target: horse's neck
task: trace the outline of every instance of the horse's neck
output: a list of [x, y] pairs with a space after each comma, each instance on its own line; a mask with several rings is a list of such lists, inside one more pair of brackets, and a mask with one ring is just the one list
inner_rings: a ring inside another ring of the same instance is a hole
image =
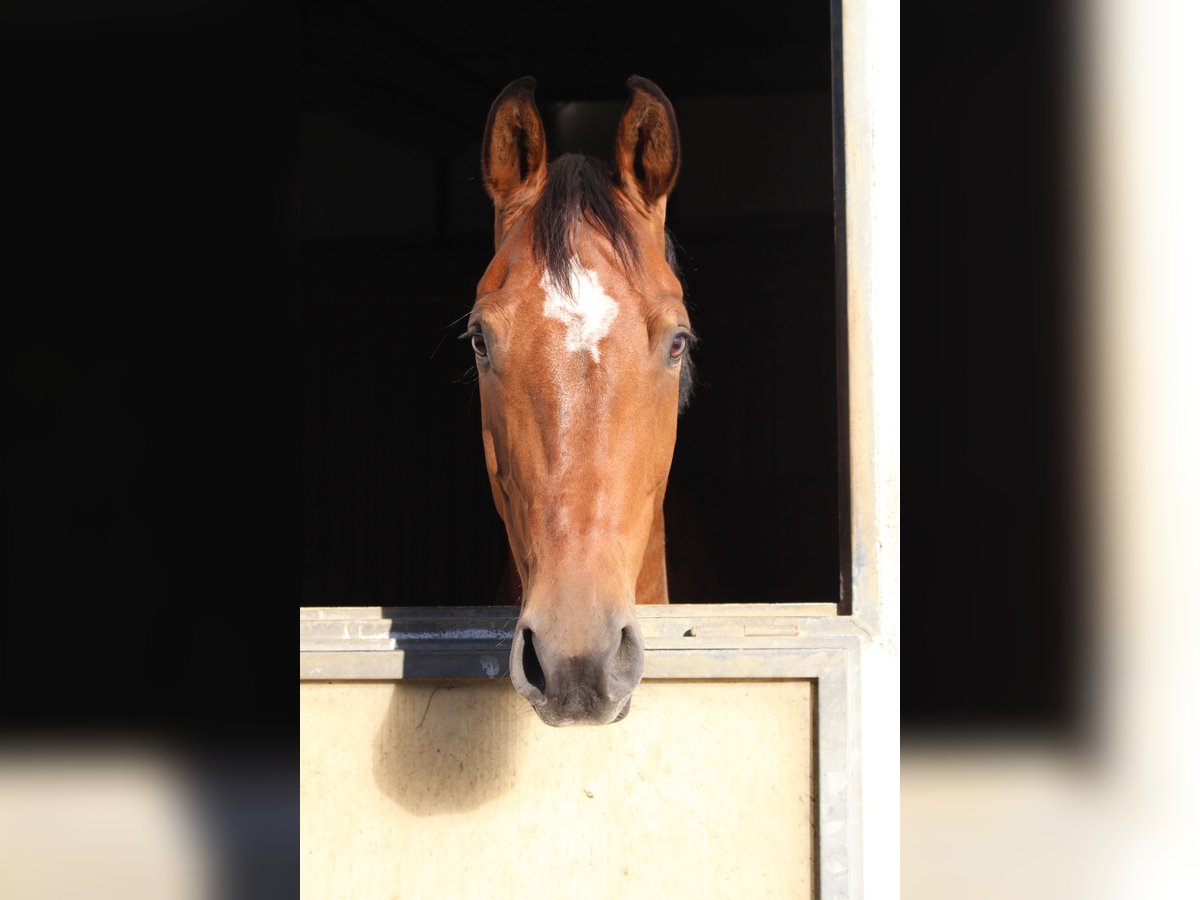
[[669, 603], [668, 594], [665, 555], [665, 530], [662, 506], [660, 502], [656, 506], [655, 516], [636, 586], [636, 600], [637, 604]]

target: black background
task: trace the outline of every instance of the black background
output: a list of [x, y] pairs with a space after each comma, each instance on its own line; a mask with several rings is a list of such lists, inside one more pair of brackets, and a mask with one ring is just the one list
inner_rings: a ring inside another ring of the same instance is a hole
[[1081, 677], [1091, 610], [1080, 590], [1080, 401], [1075, 335], [1083, 330], [1074, 275], [1078, 261], [1076, 206], [1082, 198], [1072, 190], [1081, 110], [1073, 105], [1076, 35], [1064, 4], [966, 4], [906, 31], [922, 51], [909, 53], [905, 97], [911, 150], [906, 153], [904, 356], [904, 578], [903, 737], [1030, 733], [1064, 739], [1082, 739]]
[[[306, 21], [243, 7], [156, 15], [135, 7], [96, 11], [9, 5], [2, 40], [6, 112], [4, 568], [0, 716], [8, 735], [154, 734], [194, 747], [275, 748], [279, 772], [295, 772], [295, 614], [297, 602], [327, 602], [430, 594], [430, 578], [412, 586], [341, 563], [319, 571], [303, 551], [326, 519], [305, 456], [314, 396], [334, 396], [328, 368], [314, 394], [315, 341], [372, 338], [352, 314], [321, 337], [318, 271], [355, 272], [335, 242], [304, 239], [299, 117], [308, 101]], [[968, 729], [1067, 734], [1078, 713], [1077, 673], [1086, 609], [1075, 589], [1073, 329], [1066, 177], [1070, 146], [1068, 24], [1054, 4], [1002, 4], [909, 10], [905, 232], [908, 250], [904, 316], [904, 738]], [[727, 237], [759, 248], [748, 232], [706, 235], [681, 223], [705, 383], [681, 429], [676, 477], [700, 486], [711, 459], [688, 430], [704, 416], [732, 415], [731, 385], [756, 384], [755, 404], [791, 403], [785, 383], [754, 377], [800, 339], [786, 321], [730, 325], [737, 308], [718, 299], [738, 279]], [[689, 64], [718, 87], [757, 71], [691, 52], [688, 29], [702, 17], [691, 7], [652, 35], [678, 55], [641, 72], [669, 89]], [[753, 48], [771, 87], [817, 78], [829, 65]], [[587, 56], [596, 93], [571, 91], [578, 99], [605, 100], [641, 60]], [[468, 304], [483, 255], [436, 288], [446, 303]], [[429, 377], [461, 413], [461, 434], [475, 447], [470, 387]], [[573, 38], [616, 20], [637, 32], [632, 15], [606, 8], [570, 23]], [[739, 326], [759, 355], [721, 363], [721, 335]], [[354, 303], [366, 309], [396, 268], [387, 251]], [[472, 450], [446, 462], [469, 473], [452, 489], [469, 498], [483, 481]], [[811, 576], [779, 570], [756, 589], [765, 600]], [[537, 70], [534, 58], [515, 53], [490, 81]], [[468, 131], [492, 97], [454, 107]], [[787, 444], [735, 435], [740, 447], [784, 454]], [[483, 590], [481, 575], [452, 586], [460, 597]], [[439, 329], [452, 320], [435, 303], [428, 324]], [[749, 462], [778, 474], [785, 464], [755, 455]], [[294, 811], [294, 780], [287, 781], [279, 802]], [[790, 4], [771, 5], [763, 16], [792, 16]], [[545, 21], [547, 10], [530, 3], [525, 18]], [[573, 45], [562, 45], [561, 71], [570, 70]], [[550, 89], [540, 95], [546, 104], [570, 100]], [[694, 25], [718, 33], [728, 17]], [[691, 497], [697, 517], [713, 497]], [[728, 559], [745, 550], [715, 543]], [[482, 493], [479, 522], [492, 514]]]

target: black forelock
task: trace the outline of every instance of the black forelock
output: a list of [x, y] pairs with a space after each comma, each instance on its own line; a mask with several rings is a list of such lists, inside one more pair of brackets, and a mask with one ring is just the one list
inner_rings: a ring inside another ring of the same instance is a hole
[[[628, 274], [632, 275], [640, 265], [639, 250], [633, 228], [615, 197], [620, 185], [613, 170], [599, 159], [574, 153], [562, 155], [548, 165], [546, 185], [533, 211], [532, 238], [534, 258], [546, 271], [551, 282], [567, 296], [571, 295], [571, 267], [576, 257], [575, 238], [579, 225], [585, 221], [600, 232], [611, 246], [619, 262]], [[693, 383], [693, 365], [686, 356], [682, 364], [680, 392], [680, 413], [691, 398]], [[678, 267], [676, 245], [673, 236], [666, 231], [666, 260], [676, 275], [682, 277]]]
[[[570, 295], [570, 267], [575, 256], [575, 235], [580, 224], [585, 221], [599, 231], [609, 243], [622, 267], [631, 275], [640, 265], [639, 251], [633, 228], [616, 198], [616, 193], [620, 188], [616, 175], [610, 166], [596, 158], [573, 153], [562, 155], [548, 165], [546, 185], [533, 212], [533, 252], [538, 263], [546, 267], [551, 283]], [[666, 258], [673, 271], [677, 271], [674, 242], [668, 232]]]
[[632, 228], [616, 199], [617, 182], [611, 169], [599, 160], [578, 154], [564, 154], [549, 164], [546, 185], [533, 213], [533, 251], [536, 260], [546, 268], [550, 280], [566, 294], [570, 294], [570, 269], [576, 255], [575, 242], [578, 226], [585, 220], [607, 239], [622, 266], [629, 272], [638, 266], [638, 249]]

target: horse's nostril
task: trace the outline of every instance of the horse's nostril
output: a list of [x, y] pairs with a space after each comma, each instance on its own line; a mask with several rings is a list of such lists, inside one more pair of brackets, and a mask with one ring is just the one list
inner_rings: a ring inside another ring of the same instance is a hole
[[639, 650], [628, 626], [621, 630], [621, 639], [615, 659], [615, 663], [618, 671], [623, 671], [629, 668], [636, 660]]
[[528, 683], [544, 694], [546, 685], [544, 672], [538, 659], [534, 645], [533, 632], [529, 629], [524, 629], [523, 635], [522, 666], [525, 678]]
[[622, 629], [620, 642], [613, 660], [610, 676], [610, 688], [617, 695], [631, 692], [641, 678], [644, 662], [644, 655], [640, 636], [635, 630], [634, 626], [627, 626]]

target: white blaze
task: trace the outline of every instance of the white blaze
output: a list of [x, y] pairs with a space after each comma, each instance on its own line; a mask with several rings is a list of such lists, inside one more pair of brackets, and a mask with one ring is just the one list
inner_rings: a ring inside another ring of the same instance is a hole
[[570, 295], [564, 294], [551, 280], [548, 272], [543, 274], [540, 284], [546, 295], [543, 310], [546, 317], [557, 319], [566, 324], [566, 347], [569, 352], [588, 350], [594, 362], [600, 362], [599, 342], [606, 336], [618, 310], [617, 302], [604, 292], [594, 271], [584, 268], [573, 261], [569, 271]]

